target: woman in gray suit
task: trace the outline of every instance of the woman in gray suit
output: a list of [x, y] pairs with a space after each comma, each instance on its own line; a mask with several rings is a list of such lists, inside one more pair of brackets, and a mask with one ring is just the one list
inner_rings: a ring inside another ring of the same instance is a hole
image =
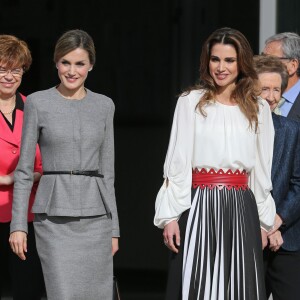
[[37, 193], [35, 203], [32, 210], [35, 214], [34, 227], [38, 252], [41, 260], [46, 286], [48, 300], [69, 300], [73, 299], [84, 300], [112, 299], [113, 264], [112, 257], [118, 249], [119, 228], [114, 189], [114, 149], [113, 126], [114, 105], [111, 99], [88, 90], [84, 85], [85, 81], [95, 62], [95, 49], [91, 37], [83, 30], [71, 30], [62, 35], [56, 44], [54, 56], [60, 82], [58, 86], [34, 93], [26, 99], [21, 155], [15, 174], [13, 209], [13, 218], [11, 224], [10, 244], [13, 251], [24, 261], [27, 250], [27, 224], [26, 220], [29, 194], [33, 183], [33, 168], [36, 143], [40, 145], [44, 172]]

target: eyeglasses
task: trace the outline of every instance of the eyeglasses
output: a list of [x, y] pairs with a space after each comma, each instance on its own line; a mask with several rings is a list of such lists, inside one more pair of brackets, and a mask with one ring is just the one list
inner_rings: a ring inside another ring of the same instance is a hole
[[292, 60], [292, 58], [288, 57], [277, 57], [278, 59], [283, 60]]
[[[288, 57], [281, 57], [277, 56], [275, 57], [281, 60], [291, 60], [294, 58]], [[263, 56], [267, 56], [267, 53], [266, 55], [263, 51], [261, 54]]]
[[2, 77], [8, 75], [9, 73], [13, 76], [16, 77], [20, 77], [22, 76], [24, 72], [23, 68], [21, 68], [9, 69], [9, 70], [2, 67], [0, 67], [0, 77]]

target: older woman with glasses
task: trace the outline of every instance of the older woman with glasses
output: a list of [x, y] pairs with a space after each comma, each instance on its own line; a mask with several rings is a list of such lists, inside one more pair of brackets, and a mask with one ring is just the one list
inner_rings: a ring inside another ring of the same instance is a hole
[[42, 171], [40, 154], [37, 147], [34, 169], [34, 178], [35, 184], [32, 189], [30, 197], [30, 203], [28, 213], [28, 239], [26, 260], [22, 261], [16, 257], [10, 249], [8, 240], [12, 215], [12, 205], [14, 181], [14, 173], [19, 159], [23, 117], [23, 112], [25, 97], [17, 91], [22, 81], [23, 73], [29, 69], [32, 61], [31, 55], [26, 43], [11, 35], [0, 35], [0, 147], [1, 151], [0, 160], [0, 266], [0, 299], [2, 292], [4, 283], [8, 281], [8, 276], [12, 284], [13, 300], [23, 299], [41, 299], [44, 284], [40, 261], [36, 250], [34, 234], [32, 222], [33, 220], [33, 215], [30, 211], [34, 200], [38, 180], [40, 179]]

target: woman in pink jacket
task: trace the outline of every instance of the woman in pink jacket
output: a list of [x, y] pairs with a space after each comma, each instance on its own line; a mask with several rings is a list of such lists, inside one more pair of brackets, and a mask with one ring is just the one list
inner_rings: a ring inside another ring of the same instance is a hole
[[21, 83], [24, 72], [28, 70], [32, 61], [31, 55], [26, 43], [11, 35], [0, 35], [0, 267], [0, 299], [4, 288], [3, 284], [10, 281], [13, 293], [13, 299], [32, 300], [36, 300], [41, 299], [44, 284], [41, 267], [35, 244], [34, 233], [32, 223], [34, 215], [30, 212], [34, 199], [38, 182], [41, 176], [42, 170], [40, 153], [37, 147], [34, 169], [34, 178], [35, 184], [31, 193], [28, 214], [29, 235], [27, 249], [27, 259], [23, 262], [11, 251], [8, 240], [9, 238], [10, 223], [12, 216], [12, 207], [14, 176], [14, 171], [17, 165], [19, 159], [23, 118], [23, 110], [25, 97], [17, 91]]

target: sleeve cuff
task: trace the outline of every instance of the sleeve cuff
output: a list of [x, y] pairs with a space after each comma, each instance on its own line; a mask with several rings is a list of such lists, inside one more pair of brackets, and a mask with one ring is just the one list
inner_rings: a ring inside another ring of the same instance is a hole
[[119, 238], [120, 236], [120, 231], [116, 229], [115, 229], [113, 230], [112, 231], [112, 237]]
[[25, 224], [17, 224], [11, 223], [10, 226], [10, 233], [12, 233], [18, 231], [22, 231], [28, 234], [28, 226], [27, 222], [25, 226]]

